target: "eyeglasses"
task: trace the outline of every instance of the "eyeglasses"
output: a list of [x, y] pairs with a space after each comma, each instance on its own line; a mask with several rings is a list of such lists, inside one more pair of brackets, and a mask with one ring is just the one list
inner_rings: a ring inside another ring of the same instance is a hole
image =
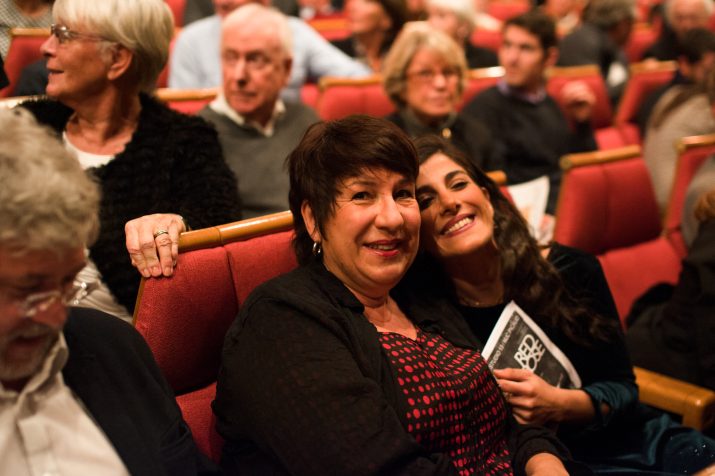
[[51, 24], [50, 29], [51, 35], [55, 36], [60, 44], [64, 44], [72, 40], [82, 38], [91, 41], [108, 41], [104, 38], [97, 35], [82, 33], [70, 30], [67, 26], [63, 25]]
[[440, 71], [428, 69], [420, 70], [412, 72], [407, 72], [407, 77], [422, 83], [432, 83], [437, 76], [439, 75], [443, 76], [446, 80], [452, 80], [459, 77], [460, 73], [458, 69], [454, 68], [446, 68]]
[[99, 282], [94, 282], [88, 283], [81, 281], [75, 281], [72, 286], [63, 291], [57, 289], [49, 291], [36, 293], [29, 295], [17, 304], [19, 311], [23, 317], [30, 318], [49, 309], [54, 304], [59, 301], [63, 305], [76, 305], [89, 294], [99, 287]]

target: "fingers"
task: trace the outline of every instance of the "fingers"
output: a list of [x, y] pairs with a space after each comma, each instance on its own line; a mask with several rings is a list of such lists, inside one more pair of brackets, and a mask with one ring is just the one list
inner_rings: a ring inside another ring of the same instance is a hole
[[144, 277], [172, 276], [178, 256], [179, 235], [184, 229], [183, 221], [179, 215], [171, 214], [156, 214], [144, 216], [130, 221], [125, 224], [126, 244], [132, 263]]
[[499, 379], [511, 380], [516, 381], [522, 381], [526, 380], [534, 374], [530, 371], [525, 369], [507, 368], [504, 369], [494, 369], [493, 374]]

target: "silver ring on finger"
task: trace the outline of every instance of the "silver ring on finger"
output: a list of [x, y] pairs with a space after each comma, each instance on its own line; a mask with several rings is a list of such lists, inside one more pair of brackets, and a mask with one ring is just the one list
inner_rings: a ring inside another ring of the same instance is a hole
[[160, 236], [166, 234], [168, 234], [168, 231], [164, 229], [160, 229], [155, 232], [154, 232], [153, 236], [155, 239]]

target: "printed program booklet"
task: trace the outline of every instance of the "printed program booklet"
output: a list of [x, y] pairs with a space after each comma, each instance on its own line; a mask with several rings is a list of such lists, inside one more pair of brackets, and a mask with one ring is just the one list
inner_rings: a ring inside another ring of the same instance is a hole
[[569, 359], [548, 337], [542, 329], [512, 300], [506, 306], [492, 332], [483, 350], [482, 354], [491, 369], [514, 368], [528, 369], [552, 385], [561, 388], [581, 388], [581, 381], [579, 376]]

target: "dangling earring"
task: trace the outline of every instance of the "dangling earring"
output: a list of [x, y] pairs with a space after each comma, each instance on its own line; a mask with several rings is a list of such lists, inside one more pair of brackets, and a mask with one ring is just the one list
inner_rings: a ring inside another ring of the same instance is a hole
[[313, 244], [312, 249], [312, 254], [317, 257], [318, 256], [322, 253], [322, 250], [321, 243], [317, 241], [316, 240]]

